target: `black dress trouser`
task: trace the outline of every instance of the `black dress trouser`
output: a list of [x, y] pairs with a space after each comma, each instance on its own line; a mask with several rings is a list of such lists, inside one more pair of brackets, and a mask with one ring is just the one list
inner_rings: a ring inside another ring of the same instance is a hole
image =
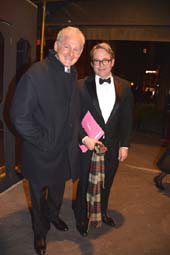
[[31, 204], [32, 204], [31, 208], [32, 226], [35, 236], [45, 237], [47, 233], [50, 228], [50, 224], [52, 221], [56, 221], [59, 215], [60, 209], [62, 204], [65, 186], [65, 181], [63, 180], [58, 184], [47, 186], [42, 188], [38, 188], [34, 183], [29, 182], [30, 190]]

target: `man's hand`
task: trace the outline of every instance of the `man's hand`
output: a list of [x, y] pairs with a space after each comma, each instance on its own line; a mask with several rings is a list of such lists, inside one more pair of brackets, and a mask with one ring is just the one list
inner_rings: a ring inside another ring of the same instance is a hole
[[122, 162], [127, 158], [128, 154], [128, 148], [122, 147], [120, 147], [119, 152], [119, 154], [118, 158], [120, 162]]
[[90, 150], [94, 150], [95, 144], [97, 143], [102, 145], [103, 144], [99, 141], [93, 138], [91, 138], [87, 136], [83, 139], [83, 144]]

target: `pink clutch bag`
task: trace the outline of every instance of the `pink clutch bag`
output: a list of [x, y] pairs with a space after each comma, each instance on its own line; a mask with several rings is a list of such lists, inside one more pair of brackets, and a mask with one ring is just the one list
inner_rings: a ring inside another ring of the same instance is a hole
[[[98, 140], [104, 135], [104, 131], [102, 129], [93, 117], [89, 111], [85, 114], [85, 115], [83, 119], [82, 120], [81, 124], [83, 128], [89, 137], [94, 138], [97, 140]], [[86, 146], [84, 145], [80, 145], [80, 147], [82, 151], [82, 152], [86, 152], [88, 150]]]

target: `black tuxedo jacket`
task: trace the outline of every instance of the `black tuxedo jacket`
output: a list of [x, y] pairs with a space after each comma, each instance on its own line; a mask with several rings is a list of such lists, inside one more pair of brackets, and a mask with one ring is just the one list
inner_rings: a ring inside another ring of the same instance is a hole
[[[100, 109], [96, 91], [95, 74], [89, 77], [79, 81], [80, 96], [81, 108], [81, 119], [85, 114], [89, 110], [95, 119], [105, 132], [105, 136], [100, 140], [103, 140], [104, 144], [110, 149], [117, 147], [128, 147], [129, 145], [130, 138], [132, 126], [132, 120], [133, 112], [132, 114], [133, 104], [133, 98], [129, 82], [121, 78], [114, 75], [113, 76], [115, 88], [116, 96], [115, 104], [112, 110], [109, 118], [106, 124], [105, 123]], [[80, 140], [86, 135], [82, 128], [80, 134]]]

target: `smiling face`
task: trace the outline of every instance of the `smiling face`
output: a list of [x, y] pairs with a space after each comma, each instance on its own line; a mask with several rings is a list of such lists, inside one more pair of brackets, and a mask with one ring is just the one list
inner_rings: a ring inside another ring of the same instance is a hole
[[94, 70], [95, 74], [99, 75], [101, 78], [105, 78], [104, 79], [109, 77], [112, 69], [114, 65], [115, 61], [115, 59], [111, 58], [110, 54], [104, 49], [100, 48], [96, 49], [95, 49], [93, 53], [93, 58], [91, 64]]
[[57, 40], [54, 45], [54, 49], [57, 53], [58, 58], [63, 65], [66, 66], [71, 66], [75, 64], [79, 58], [83, 50], [84, 43], [83, 43], [81, 34], [76, 33], [68, 34], [62, 35], [64, 36], [60, 39], [62, 40]]

